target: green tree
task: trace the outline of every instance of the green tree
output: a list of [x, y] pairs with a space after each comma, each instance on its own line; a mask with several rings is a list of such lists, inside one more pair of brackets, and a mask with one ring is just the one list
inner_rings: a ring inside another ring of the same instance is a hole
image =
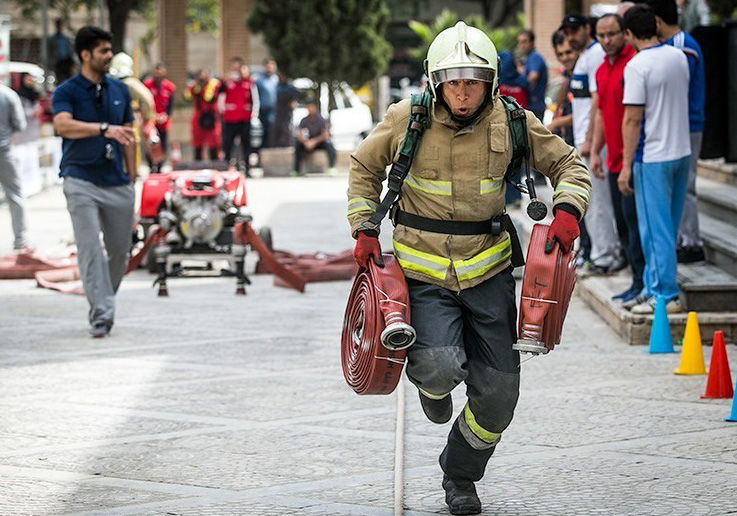
[[[459, 20], [458, 15], [445, 8], [429, 25], [413, 20], [409, 22], [409, 27], [422, 39], [422, 45], [409, 51], [414, 58], [424, 60], [430, 45], [437, 35], [444, 30], [454, 26]], [[498, 51], [506, 50], [513, 51], [516, 45], [516, 35], [525, 28], [523, 13], [518, 13], [516, 26], [503, 27], [495, 29], [488, 25], [482, 16], [472, 15], [462, 19], [467, 25], [477, 28], [487, 34], [494, 44]]]
[[737, 0], [706, 0], [710, 8], [712, 13], [718, 17], [719, 19], [728, 18], [737, 14], [735, 11], [737, 11]]
[[380, 75], [385, 69], [391, 54], [391, 47], [384, 37], [384, 32], [389, 19], [389, 13], [382, 0], [255, 0], [247, 22], [253, 32], [263, 34], [265, 42], [281, 70], [290, 77], [307, 77], [317, 82], [346, 81], [354, 85], [360, 85]]

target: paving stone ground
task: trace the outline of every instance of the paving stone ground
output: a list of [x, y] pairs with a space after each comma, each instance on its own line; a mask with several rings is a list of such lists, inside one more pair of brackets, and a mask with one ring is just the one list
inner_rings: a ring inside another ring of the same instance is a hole
[[[141, 269], [127, 277], [119, 293], [115, 327], [110, 338], [95, 341], [86, 336], [86, 299], [40, 290], [30, 281], [0, 281], [0, 515], [392, 515], [396, 394], [382, 397], [358, 397], [344, 384], [339, 363], [339, 337], [349, 282], [309, 284], [305, 294], [275, 287], [271, 276], [254, 276], [246, 297], [235, 297], [233, 278], [172, 279], [169, 298], [156, 298], [150, 275]], [[700, 400], [706, 378], [673, 376], [679, 355], [652, 356], [627, 345], [575, 296], [564, 332], [564, 344], [549, 355], [523, 363], [522, 391], [516, 415], [479, 486], [486, 515], [721, 515], [737, 513], [737, 425], [724, 422], [731, 400]], [[346, 177], [251, 180], [249, 190], [256, 226], [270, 225], [276, 247], [299, 251], [339, 251], [351, 246], [344, 217]], [[407, 383], [404, 506], [407, 515], [445, 514], [437, 457], [450, 425], [431, 425], [421, 413], [414, 388]], [[28, 200], [31, 237], [41, 250], [60, 253], [72, 235], [61, 189], [55, 188]], [[0, 205], [0, 254], [8, 253], [11, 240], [7, 207]], [[733, 373], [737, 370], [737, 346], [728, 346]], [[464, 392], [453, 392], [456, 410], [464, 404]]]

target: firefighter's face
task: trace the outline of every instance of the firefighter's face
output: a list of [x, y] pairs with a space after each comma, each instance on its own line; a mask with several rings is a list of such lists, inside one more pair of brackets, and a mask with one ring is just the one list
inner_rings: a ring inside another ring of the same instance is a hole
[[450, 109], [453, 115], [463, 118], [474, 114], [483, 103], [486, 92], [486, 83], [482, 81], [473, 79], [449, 80], [441, 84], [443, 98]]

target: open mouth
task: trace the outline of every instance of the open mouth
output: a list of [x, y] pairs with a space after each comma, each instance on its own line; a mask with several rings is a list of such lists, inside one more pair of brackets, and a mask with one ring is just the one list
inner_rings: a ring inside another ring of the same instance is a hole
[[468, 114], [469, 112], [469, 108], [467, 107], [459, 107], [458, 110], [457, 109], [459, 115], [463, 116]]

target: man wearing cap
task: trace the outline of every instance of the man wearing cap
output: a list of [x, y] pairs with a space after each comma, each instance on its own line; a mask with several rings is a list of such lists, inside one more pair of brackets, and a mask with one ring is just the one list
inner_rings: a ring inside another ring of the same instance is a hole
[[[593, 118], [598, 100], [595, 72], [604, 59], [605, 54], [600, 44], [592, 37], [588, 18], [578, 14], [571, 14], [564, 17], [561, 27], [573, 48], [581, 52], [573, 71], [573, 75], [570, 81], [570, 88], [573, 94], [572, 108], [574, 140], [576, 147], [588, 168], [593, 138]], [[598, 273], [614, 272], [622, 269], [626, 264], [620, 255], [619, 240], [615, 227], [614, 216], [607, 180], [604, 172], [591, 175], [592, 187], [590, 206], [585, 219], [586, 225], [591, 242], [590, 258], [593, 272]]]
[[[418, 339], [408, 351], [407, 376], [418, 388], [421, 405], [429, 420], [440, 425], [450, 421], [453, 414], [451, 391], [465, 381], [468, 401], [453, 423], [440, 458], [446, 502], [451, 514], [478, 514], [482, 508], [473, 483], [480, 480], [505, 428], [511, 423], [519, 392], [519, 353], [511, 348], [516, 339], [515, 283], [510, 268], [511, 245], [508, 231], [492, 231], [493, 222], [504, 214], [505, 172], [512, 157], [513, 146], [504, 105], [497, 92], [497, 51], [486, 34], [461, 22], [439, 34], [430, 46], [425, 64], [431, 97], [429, 123], [401, 189], [402, 194], [394, 212], [393, 249], [407, 279], [411, 308], [411, 319]], [[390, 106], [384, 118], [351, 156], [348, 196], [348, 219], [357, 242], [353, 255], [361, 267], [380, 257], [379, 228], [369, 220], [378, 207], [386, 168], [396, 155], [407, 128], [411, 102], [406, 100]], [[586, 212], [590, 188], [589, 175], [575, 150], [550, 133], [530, 111], [524, 111], [530, 152], [530, 166], [549, 177], [555, 189], [553, 205], [555, 216], [547, 235], [550, 252], [557, 241], [567, 253], [578, 235], [578, 219]], [[474, 233], [461, 230], [482, 223], [485, 229]]]

